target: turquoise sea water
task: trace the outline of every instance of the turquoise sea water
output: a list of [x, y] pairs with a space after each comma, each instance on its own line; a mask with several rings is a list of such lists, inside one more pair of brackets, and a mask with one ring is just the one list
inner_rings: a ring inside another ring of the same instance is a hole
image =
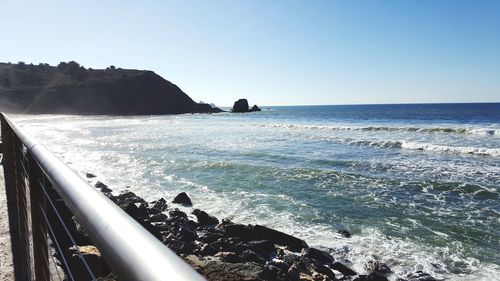
[[[221, 218], [226, 217], [241, 223], [260, 223], [301, 237], [311, 245], [325, 247], [337, 258], [350, 260], [356, 270], [363, 271], [367, 260], [376, 259], [386, 263], [393, 271], [393, 281], [419, 269], [446, 280], [499, 280], [500, 273], [500, 104], [487, 104], [314, 106], [292, 107], [269, 107], [258, 113], [126, 117], [41, 115], [37, 116], [14, 116], [17, 121], [71, 167], [79, 172], [91, 171], [117, 191], [129, 185], [131, 190], [148, 199], [171, 198], [181, 191], [187, 192], [198, 207]], [[354, 236], [348, 239], [337, 234], [337, 229], [348, 229]]]

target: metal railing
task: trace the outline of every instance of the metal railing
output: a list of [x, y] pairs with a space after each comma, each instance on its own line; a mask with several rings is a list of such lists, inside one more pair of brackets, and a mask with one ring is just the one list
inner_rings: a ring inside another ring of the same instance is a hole
[[[120, 280], [203, 280], [205, 279], [132, 218], [58, 159], [42, 145], [28, 135], [11, 120], [7, 115], [2, 113], [1, 117], [1, 132], [5, 181], [15, 280], [50, 280], [56, 277], [67, 280], [95, 280], [99, 272], [93, 272], [88, 259], [79, 249], [82, 237], [75, 237], [74, 224], [68, 223], [74, 218], [83, 228], [85, 233], [103, 256], [107, 264]], [[71, 255], [70, 249], [77, 249]]]

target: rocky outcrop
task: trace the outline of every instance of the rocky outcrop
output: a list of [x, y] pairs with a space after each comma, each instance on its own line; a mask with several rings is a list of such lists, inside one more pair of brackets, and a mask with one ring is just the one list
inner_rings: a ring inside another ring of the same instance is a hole
[[249, 105], [247, 99], [240, 99], [235, 102], [231, 111], [232, 112], [237, 113], [241, 113], [257, 111], [261, 111], [261, 109], [256, 105], [254, 105], [250, 110]]
[[[247, 225], [235, 223], [225, 219], [220, 220], [204, 211], [195, 208], [190, 216], [174, 206], [168, 206], [164, 198], [149, 203], [132, 192], [126, 190], [117, 195], [103, 191], [105, 195], [156, 237], [210, 281], [226, 280], [230, 281], [243, 280], [276, 280], [280, 281], [291, 280], [343, 280], [347, 281], [376, 280], [386, 281], [392, 273], [387, 265], [376, 260], [370, 260], [366, 263], [364, 272], [358, 272], [352, 269], [344, 258], [337, 260], [328, 249], [309, 247], [305, 241], [297, 237], [260, 225]], [[79, 247], [67, 246], [64, 256], [74, 259], [76, 248], [91, 259], [91, 268], [100, 274], [100, 280], [115, 280], [116, 278], [109, 270], [98, 249], [92, 246], [88, 238], [78, 240]], [[84, 230], [76, 231], [79, 227], [74, 218], [65, 222], [76, 237], [85, 236]], [[405, 277], [409, 280], [436, 280], [427, 274], [419, 271]], [[64, 217], [71, 217], [62, 203]], [[186, 203], [187, 194], [181, 192], [182, 202]]]
[[36, 114], [122, 115], [180, 114], [185, 113], [214, 113], [223, 111], [208, 104], [200, 104], [195, 102], [177, 86], [151, 71], [117, 69], [113, 67], [105, 70], [86, 69], [75, 63], [78, 67], [71, 71], [46, 65], [21, 65], [0, 63], [0, 81], [11, 81], [7, 83], [0, 83], [0, 111], [11, 113]]

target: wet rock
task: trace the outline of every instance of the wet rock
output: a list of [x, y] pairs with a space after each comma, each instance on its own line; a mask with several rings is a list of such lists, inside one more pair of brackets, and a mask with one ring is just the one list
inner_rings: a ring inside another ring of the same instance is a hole
[[148, 209], [139, 203], [125, 202], [123, 202], [118, 204], [118, 206], [137, 221], [141, 221], [147, 218], [148, 218]]
[[219, 251], [211, 245], [207, 244], [206, 244], [202, 246], [200, 250], [200, 254], [204, 256], [210, 256], [215, 254]]
[[259, 225], [255, 225], [253, 229], [259, 238], [260, 239], [264, 239], [269, 240], [276, 244], [285, 246], [292, 251], [299, 252], [304, 248], [309, 248], [306, 242], [300, 239], [282, 232], [263, 226]]
[[225, 230], [227, 236], [232, 237], [237, 237], [245, 241], [257, 240], [256, 232], [254, 230], [252, 226], [245, 225], [239, 224], [229, 224], [224, 226], [224, 230]]
[[218, 239], [225, 238], [225, 236], [223, 233], [215, 232], [207, 232], [209, 233], [205, 233], [200, 239], [202, 241], [206, 243], [211, 243], [218, 240]]
[[340, 272], [345, 276], [352, 276], [357, 275], [357, 273], [343, 264], [339, 262], [335, 262], [329, 267]]
[[87, 172], [88, 173], [85, 173], [86, 178], [94, 178], [97, 176], [95, 174]]
[[261, 264], [265, 264], [266, 263], [266, 259], [260, 255], [255, 252], [251, 250], [244, 250], [241, 254], [242, 259], [246, 262], [253, 262]]
[[384, 276], [380, 275], [376, 273], [371, 273], [368, 275], [360, 275], [352, 281], [388, 281], [388, 279]]
[[248, 247], [257, 253], [264, 256], [270, 256], [276, 249], [273, 242], [269, 240], [259, 240], [255, 241], [251, 241], [247, 242]]
[[163, 198], [158, 199], [160, 200], [155, 201], [155, 204], [154, 202], [153, 208], [155, 208], [161, 211], [161, 212], [165, 211], [168, 207], [168, 206], [165, 199]]
[[191, 200], [188, 195], [184, 192], [181, 192], [176, 196], [172, 202], [174, 203], [181, 204], [181, 205], [189, 207], [193, 205], [192, 204]]
[[107, 187], [102, 187], [101, 190], [101, 192], [105, 193], [109, 193], [112, 192], [112, 189], [111, 189]]
[[407, 275], [408, 281], [436, 281], [439, 279], [436, 279], [429, 274], [422, 271], [418, 271]]
[[150, 217], [150, 221], [153, 222], [162, 222], [166, 220], [167, 219], [167, 215], [166, 215], [162, 213], [158, 213], [158, 214], [151, 215]]
[[183, 212], [176, 208], [174, 209], [169, 211], [169, 216], [174, 220], [179, 221], [177, 220], [182, 220], [187, 221], [187, 214]]
[[343, 230], [338, 230], [337, 233], [338, 233], [344, 237], [346, 238], [350, 238], [352, 236], [350, 232], [348, 230], [342, 229]]
[[312, 266], [312, 270], [323, 275], [324, 275], [333, 280], [335, 280], [335, 275], [331, 269], [321, 264], [317, 263]]
[[102, 181], [97, 181], [94, 186], [97, 188], [107, 188], [107, 185], [101, 182]]
[[374, 273], [378, 273], [379, 275], [386, 276], [390, 274], [392, 272], [390, 268], [385, 264], [381, 262], [374, 260], [369, 260], [364, 266], [364, 267], [367, 272]]
[[238, 99], [234, 104], [232, 110], [232, 112], [239, 113], [249, 112], [249, 105], [247, 99]]
[[215, 217], [208, 214], [206, 212], [199, 209], [194, 209], [192, 213], [193, 214], [197, 217], [198, 223], [202, 226], [210, 226], [219, 224], [219, 220]]
[[252, 112], [259, 112], [262, 110], [256, 105], [255, 105], [249, 110]]
[[185, 226], [179, 226], [179, 227], [176, 231], [180, 239], [185, 242], [191, 242], [197, 239], [198, 237], [197, 232], [193, 229], [191, 227]]
[[324, 251], [314, 248], [308, 248], [302, 250], [302, 255], [309, 258], [314, 259], [314, 260], [325, 264], [329, 264], [333, 262], [334, 262], [334, 258], [328, 253]]
[[147, 207], [148, 205], [146, 201], [134, 193], [130, 191], [122, 191], [115, 199], [117, 203], [126, 202], [135, 203], [139, 203], [144, 206]]

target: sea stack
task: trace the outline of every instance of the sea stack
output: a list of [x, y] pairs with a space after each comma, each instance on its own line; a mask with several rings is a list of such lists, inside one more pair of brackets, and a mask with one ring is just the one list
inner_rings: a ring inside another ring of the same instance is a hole
[[261, 109], [256, 105], [254, 105], [250, 110], [249, 105], [247, 99], [240, 99], [235, 102], [231, 111], [237, 113], [241, 113], [257, 111], [261, 111]]

